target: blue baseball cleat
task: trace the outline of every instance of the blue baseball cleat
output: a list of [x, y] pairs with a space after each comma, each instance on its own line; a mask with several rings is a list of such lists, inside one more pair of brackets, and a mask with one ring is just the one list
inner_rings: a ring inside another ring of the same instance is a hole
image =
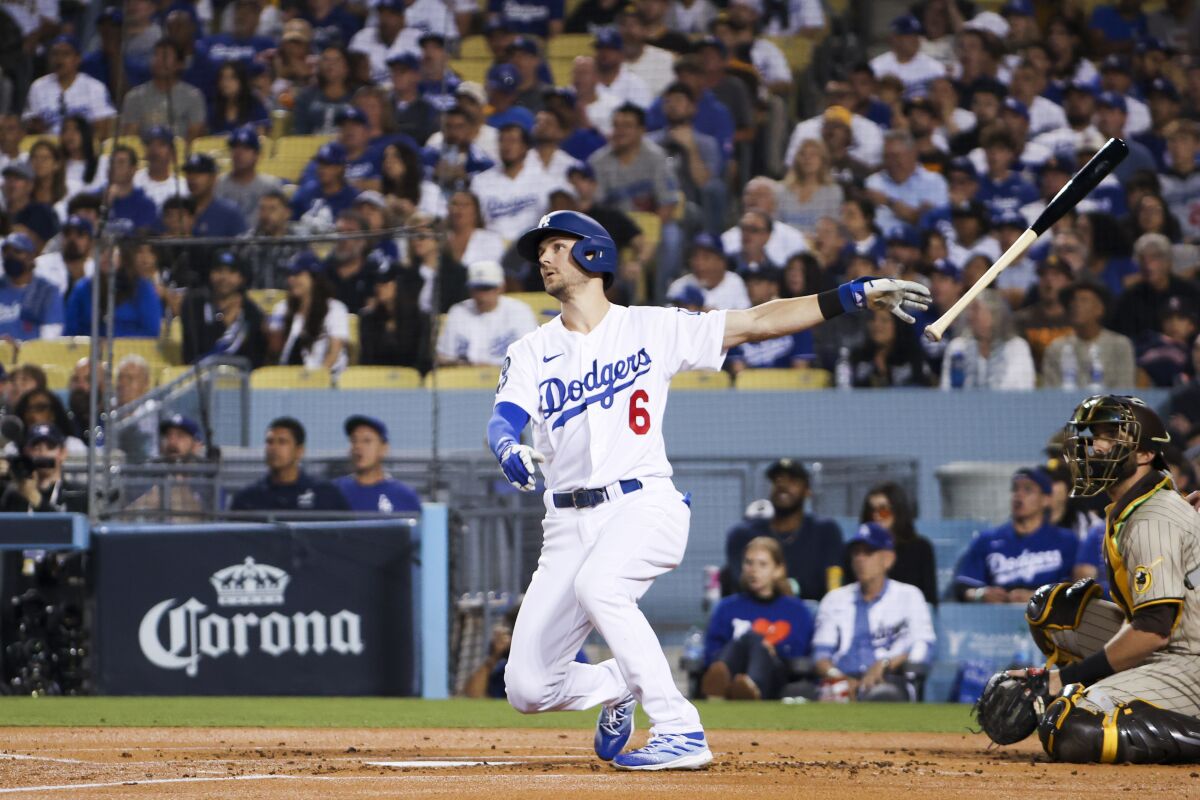
[[703, 732], [653, 735], [645, 747], [615, 757], [612, 764], [619, 769], [652, 771], [659, 770], [701, 769], [712, 761], [713, 757]]
[[598, 719], [594, 742], [595, 752], [601, 760], [610, 761], [622, 751], [628, 742], [634, 730], [634, 713], [636, 706], [636, 700], [631, 694], [628, 698], [612, 706], [606, 706], [602, 708]]

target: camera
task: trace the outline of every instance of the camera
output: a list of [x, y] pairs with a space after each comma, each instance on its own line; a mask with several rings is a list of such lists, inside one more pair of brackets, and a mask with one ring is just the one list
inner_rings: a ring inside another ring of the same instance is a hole
[[[57, 465], [53, 458], [34, 458], [19, 452], [16, 454], [3, 456], [8, 468], [7, 473], [10, 480], [16, 482], [22, 482], [32, 477], [37, 469], [52, 468]], [[0, 418], [0, 435], [12, 442], [20, 452], [24, 448], [26, 431], [23, 422], [17, 417], [9, 415]]]

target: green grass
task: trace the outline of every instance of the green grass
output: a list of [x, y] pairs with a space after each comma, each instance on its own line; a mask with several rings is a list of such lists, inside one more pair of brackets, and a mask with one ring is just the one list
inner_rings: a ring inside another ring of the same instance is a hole
[[[501, 701], [457, 699], [438, 701], [402, 698], [121, 697], [46, 698], [0, 697], [0, 726], [294, 727], [463, 728], [521, 727], [528, 728], [588, 728], [595, 724], [595, 712], [570, 712], [523, 716]], [[707, 729], [817, 730], [828, 731], [963, 732], [971, 725], [969, 706], [928, 704], [912, 705], [784, 705], [780, 703], [703, 703], [698, 704]], [[640, 714], [639, 726], [645, 729], [646, 719]]]

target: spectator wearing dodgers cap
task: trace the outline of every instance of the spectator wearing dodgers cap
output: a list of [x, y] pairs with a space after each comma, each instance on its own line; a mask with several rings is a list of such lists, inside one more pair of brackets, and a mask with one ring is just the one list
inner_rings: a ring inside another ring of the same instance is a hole
[[920, 21], [912, 15], [903, 15], [893, 20], [890, 26], [890, 49], [869, 62], [877, 79], [889, 75], [895, 75], [903, 82], [906, 96], [924, 94], [930, 82], [946, 75], [946, 67], [935, 58], [920, 51], [922, 27]]
[[387, 425], [378, 418], [360, 414], [347, 417], [343, 427], [349, 442], [349, 460], [354, 472], [333, 481], [347, 501], [352, 511], [374, 513], [420, 512], [420, 496], [409, 486], [385, 473], [383, 462], [389, 453], [389, 433]]
[[437, 358], [440, 365], [499, 365], [503, 363], [508, 346], [536, 328], [542, 320], [537, 320], [529, 306], [519, 300], [503, 296], [505, 277], [502, 267], [496, 261], [480, 261], [469, 264], [467, 272], [467, 287], [471, 297], [451, 306], [437, 342]]
[[[1104, 138], [1118, 138], [1125, 137], [1128, 117], [1128, 106], [1124, 96], [1113, 92], [1102, 92], [1097, 95], [1094, 122], [1097, 129]], [[1157, 169], [1155, 158], [1145, 146], [1134, 140], [1126, 138], [1126, 142], [1129, 148], [1129, 154], [1113, 169], [1113, 173], [1123, 186], [1136, 174], [1143, 172], [1155, 173]]]

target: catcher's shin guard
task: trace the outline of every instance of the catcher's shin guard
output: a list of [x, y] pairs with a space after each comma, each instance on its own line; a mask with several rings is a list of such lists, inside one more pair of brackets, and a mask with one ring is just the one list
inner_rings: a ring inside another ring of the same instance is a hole
[[1103, 591], [1092, 578], [1086, 578], [1073, 583], [1046, 584], [1037, 589], [1028, 601], [1026, 612], [1026, 618], [1032, 636], [1037, 646], [1047, 657], [1047, 666], [1069, 662], [1075, 659], [1077, 654], [1062, 653], [1048, 634], [1052, 630], [1073, 630], [1079, 626], [1088, 603], [1102, 595]]
[[1074, 685], [1047, 709], [1037, 730], [1045, 750], [1054, 760], [1077, 763], [1127, 763], [1143, 764], [1194, 763], [1200, 761], [1200, 719], [1177, 712], [1163, 709], [1140, 699], [1117, 705], [1112, 711], [1105, 713], [1076, 705], [1085, 691]]

